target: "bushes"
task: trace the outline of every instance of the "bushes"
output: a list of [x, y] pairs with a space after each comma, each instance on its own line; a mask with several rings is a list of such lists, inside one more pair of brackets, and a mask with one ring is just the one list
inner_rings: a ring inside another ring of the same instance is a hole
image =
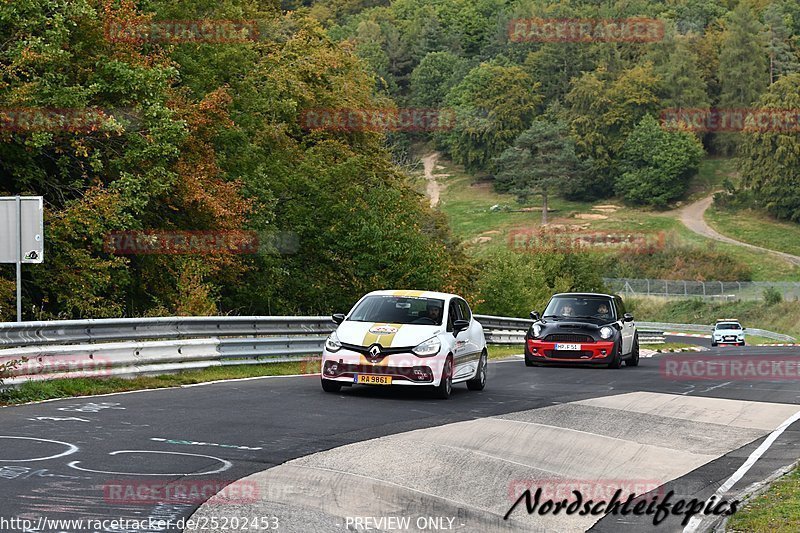
[[527, 254], [503, 249], [481, 265], [482, 273], [477, 284], [479, 297], [476, 309], [476, 313], [526, 318], [531, 310], [541, 311], [553, 293], [573, 291], [597, 291], [604, 290], [596, 256], [585, 254], [565, 254], [549, 253]]
[[684, 132], [669, 132], [662, 129], [654, 118], [648, 115], [638, 124], [625, 143], [619, 162], [620, 174], [616, 181], [616, 192], [631, 204], [646, 205], [663, 208], [670, 202], [679, 198], [687, 192], [690, 177], [697, 172], [704, 150], [695, 136]]
[[632, 252], [604, 256], [604, 270], [607, 277], [618, 278], [636, 278], [669, 279], [704, 281], [750, 281], [753, 274], [751, 266], [732, 255], [716, 250], [713, 246], [705, 248], [669, 243], [663, 248], [651, 254], [644, 254]]
[[764, 301], [767, 306], [771, 306], [779, 304], [783, 302], [783, 296], [776, 288], [772, 287], [768, 287], [763, 290], [763, 295]]

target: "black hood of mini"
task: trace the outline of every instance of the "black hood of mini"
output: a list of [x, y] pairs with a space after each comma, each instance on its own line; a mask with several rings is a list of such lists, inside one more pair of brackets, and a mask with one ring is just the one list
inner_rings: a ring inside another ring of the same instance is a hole
[[602, 328], [608, 326], [618, 329], [615, 322], [596, 323], [587, 321], [577, 320], [556, 320], [548, 319], [537, 323], [541, 325], [543, 332], [550, 333], [561, 333], [580, 332], [593, 333], [597, 332]]

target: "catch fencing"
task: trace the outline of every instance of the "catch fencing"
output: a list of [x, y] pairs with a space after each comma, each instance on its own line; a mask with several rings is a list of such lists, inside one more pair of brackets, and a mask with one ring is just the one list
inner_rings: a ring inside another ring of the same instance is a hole
[[778, 292], [784, 300], [800, 300], [800, 282], [766, 282], [736, 281], [702, 281], [614, 278], [604, 278], [604, 283], [611, 292], [630, 297], [644, 296], [672, 298], [697, 298], [714, 301], [763, 300], [765, 290], [773, 290]]

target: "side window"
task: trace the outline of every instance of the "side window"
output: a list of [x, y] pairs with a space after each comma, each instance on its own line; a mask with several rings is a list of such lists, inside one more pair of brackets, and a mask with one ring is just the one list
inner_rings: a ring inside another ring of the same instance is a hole
[[460, 299], [458, 301], [461, 313], [461, 318], [468, 321], [471, 320], [471, 312], [467, 303], [464, 300]]
[[451, 299], [449, 303], [448, 310], [447, 331], [452, 332], [454, 328], [453, 324], [455, 320], [459, 319], [458, 310], [458, 306], [455, 299]]

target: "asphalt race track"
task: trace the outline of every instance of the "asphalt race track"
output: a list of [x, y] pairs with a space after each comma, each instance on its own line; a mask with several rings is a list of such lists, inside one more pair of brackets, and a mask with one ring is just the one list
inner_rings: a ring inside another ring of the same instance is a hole
[[[328, 395], [320, 389], [318, 376], [262, 378], [170, 389], [55, 401], [0, 409], [0, 518], [24, 518], [34, 521], [27, 531], [180, 531], [175, 525], [165, 529], [157, 521], [195, 517], [195, 531], [268, 530], [253, 523], [285, 532], [367, 530], [381, 517], [411, 520], [408, 529], [399, 522], [381, 522], [383, 530], [468, 531], [681, 531], [683, 515], [672, 516], [655, 528], [651, 516], [609, 515], [604, 517], [527, 514], [523, 503], [504, 521], [503, 516], [523, 489], [541, 486], [580, 487], [601, 492], [618, 487], [629, 493], [658, 495], [674, 489], [676, 498], [709, 499], [780, 425], [800, 411], [797, 380], [689, 380], [666, 377], [663, 370], [666, 360], [678, 357], [797, 357], [800, 347], [723, 347], [698, 354], [663, 355], [641, 360], [640, 367], [615, 370], [561, 367], [527, 368], [519, 357], [490, 364], [487, 389], [475, 393], [458, 384], [449, 401], [435, 400], [415, 390], [359, 387]], [[770, 445], [734, 484], [728, 499], [800, 458], [800, 424], [795, 422], [769, 439]], [[238, 481], [229, 499], [198, 497], [149, 501], [130, 488], [175, 486], [204, 487]], [[89, 529], [46, 523], [43, 519], [151, 519], [155, 527]], [[694, 525], [696, 531], [711, 527], [708, 520]]]

